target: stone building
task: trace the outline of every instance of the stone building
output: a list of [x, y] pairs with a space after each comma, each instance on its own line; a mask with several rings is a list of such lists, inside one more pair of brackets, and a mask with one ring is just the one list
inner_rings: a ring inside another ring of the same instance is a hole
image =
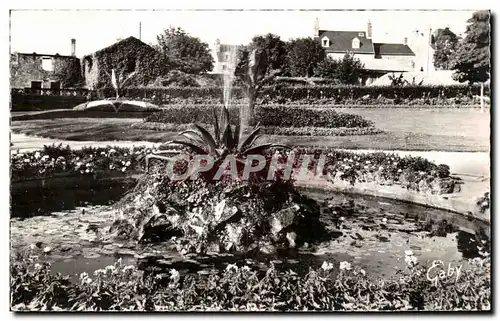
[[75, 55], [75, 40], [72, 38], [71, 47], [71, 56], [55, 54], [27, 53], [14, 53], [10, 55], [10, 82], [11, 88], [58, 89], [78, 86], [81, 79], [81, 72], [80, 61]]
[[105, 87], [111, 87], [111, 78], [112, 68], [117, 73], [117, 77], [125, 76], [135, 72], [132, 82], [136, 85], [145, 85], [154, 80], [162, 73], [163, 64], [160, 55], [154, 48], [138, 39], [132, 36], [117, 42], [112, 45], [86, 56], [82, 60], [82, 69], [85, 80], [85, 84], [88, 89], [99, 89]]

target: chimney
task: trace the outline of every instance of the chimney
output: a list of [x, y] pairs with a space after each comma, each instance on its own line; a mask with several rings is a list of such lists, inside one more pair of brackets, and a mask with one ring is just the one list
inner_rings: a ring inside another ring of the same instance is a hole
[[74, 39], [71, 39], [71, 56], [75, 56], [76, 54], [76, 39], [72, 38]]
[[408, 45], [408, 39], [406, 36], [404, 39], [404, 45]]
[[320, 27], [319, 22], [319, 18], [316, 17], [315, 20], [313, 30], [313, 38], [318, 38], [319, 36], [319, 29]]
[[367, 36], [366, 34], [367, 39], [371, 39], [372, 37], [372, 24], [371, 20], [368, 20], [367, 27]]

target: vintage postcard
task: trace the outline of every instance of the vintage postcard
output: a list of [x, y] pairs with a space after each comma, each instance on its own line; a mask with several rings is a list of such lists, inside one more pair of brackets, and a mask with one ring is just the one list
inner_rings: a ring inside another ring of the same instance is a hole
[[492, 311], [490, 190], [491, 10], [481, 8], [468, 10], [10, 10], [10, 307], [15, 312], [46, 311], [234, 311], [359, 311], [363, 312]]

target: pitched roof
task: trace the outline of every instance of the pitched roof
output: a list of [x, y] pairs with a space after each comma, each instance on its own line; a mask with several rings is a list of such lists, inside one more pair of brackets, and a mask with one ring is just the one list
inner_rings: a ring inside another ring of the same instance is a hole
[[148, 47], [154, 50], [154, 48], [138, 39], [132, 36], [129, 37], [118, 41], [111, 45], [101, 49], [95, 52], [95, 53], [99, 53], [107, 51], [111, 49], [113, 49], [121, 45], [128, 43], [136, 43], [140, 45]]
[[374, 43], [373, 46], [374, 46], [375, 54], [376, 56], [383, 55], [406, 55], [415, 56], [415, 54], [410, 48], [410, 47], [404, 44], [384, 43]]
[[[361, 53], [374, 54], [374, 50], [372, 40], [366, 38], [366, 31], [334, 31], [320, 30], [318, 34], [320, 42], [326, 36], [330, 41], [330, 46], [324, 50], [328, 53], [338, 53], [342, 52], [351, 51], [354, 53]], [[352, 40], [357, 37], [360, 41], [360, 47], [356, 49], [352, 48]]]

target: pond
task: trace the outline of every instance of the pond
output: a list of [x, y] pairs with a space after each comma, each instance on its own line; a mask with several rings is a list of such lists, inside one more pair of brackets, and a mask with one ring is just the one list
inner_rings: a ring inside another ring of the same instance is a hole
[[[340, 261], [347, 261], [368, 271], [375, 276], [393, 276], [398, 269], [405, 269], [405, 251], [412, 250], [424, 265], [438, 259], [448, 263], [466, 265], [467, 259], [477, 257], [481, 251], [489, 250], [489, 224], [467, 218], [458, 214], [396, 201], [357, 195], [316, 193], [308, 192], [309, 196], [318, 200], [322, 204], [321, 219], [329, 231], [328, 237], [313, 244], [306, 244], [301, 248], [278, 252], [270, 255], [259, 252], [243, 255], [208, 253], [204, 255], [192, 255], [182, 256], [177, 252], [175, 244], [170, 241], [151, 244], [136, 244], [132, 242], [117, 242], [109, 237], [106, 232], [115, 215], [111, 203], [121, 198], [131, 186], [130, 180], [86, 189], [41, 190], [12, 194], [11, 231], [11, 245], [13, 250], [29, 249], [31, 244], [37, 245], [34, 250], [40, 258], [52, 262], [52, 271], [75, 276], [83, 272], [91, 273], [95, 270], [114, 263], [120, 257], [125, 265], [133, 264], [146, 271], [154, 273], [165, 272], [172, 267], [184, 273], [189, 272], [205, 273], [214, 268], [224, 268], [229, 262], [265, 270], [271, 261], [278, 269], [292, 269], [300, 274], [306, 273], [310, 267], [319, 267], [325, 261], [331, 262], [338, 268]], [[47, 254], [43, 252], [46, 247], [50, 248]]]

